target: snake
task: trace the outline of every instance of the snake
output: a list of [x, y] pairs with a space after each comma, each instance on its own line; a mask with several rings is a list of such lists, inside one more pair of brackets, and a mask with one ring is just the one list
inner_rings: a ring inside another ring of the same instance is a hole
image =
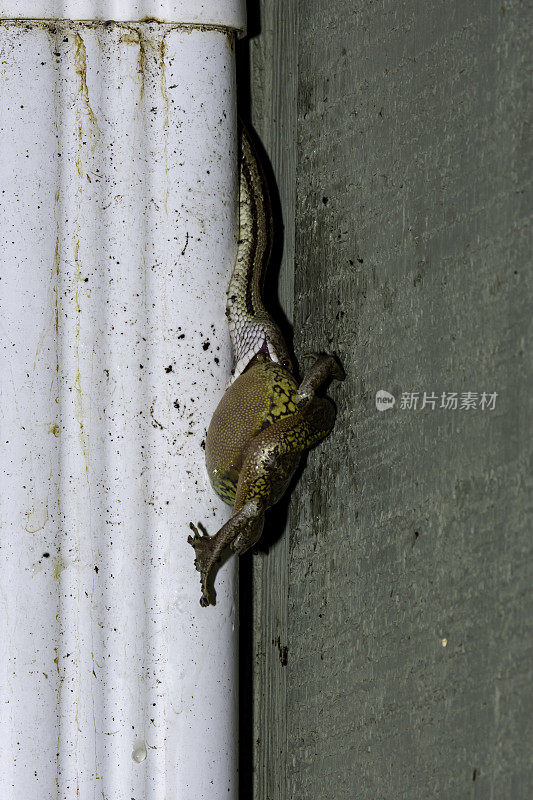
[[232, 372], [232, 382], [240, 375], [258, 354], [262, 353], [275, 363], [279, 363], [289, 371], [293, 370], [292, 360], [280, 328], [265, 308], [262, 297], [263, 284], [272, 255], [274, 232], [271, 197], [262, 162], [258, 153], [258, 149], [245, 124], [241, 121], [239, 126], [240, 140], [239, 199], [239, 233], [235, 263], [227, 290], [226, 313], [235, 362]]

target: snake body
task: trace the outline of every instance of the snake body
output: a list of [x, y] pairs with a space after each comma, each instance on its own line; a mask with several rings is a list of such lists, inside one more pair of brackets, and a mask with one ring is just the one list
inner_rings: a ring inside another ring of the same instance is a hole
[[226, 313], [233, 347], [235, 364], [232, 377], [236, 379], [259, 353], [266, 355], [270, 360], [281, 364], [291, 372], [292, 363], [281, 331], [264, 306], [262, 298], [263, 284], [272, 253], [273, 233], [273, 220], [269, 189], [257, 149], [245, 125], [240, 123], [239, 237], [236, 260], [227, 291]]
[[330, 432], [335, 420], [335, 408], [329, 399], [315, 395], [317, 390], [332, 377], [342, 380], [345, 374], [333, 356], [315, 354], [313, 364], [300, 385], [296, 379], [288, 349], [278, 326], [265, 309], [261, 294], [263, 280], [271, 257], [273, 230], [270, 196], [258, 153], [245, 127], [241, 126], [239, 225], [239, 236], [236, 260], [228, 288], [226, 311], [235, 359], [233, 377], [213, 415], [206, 437], [206, 466], [212, 486], [221, 499], [233, 507], [233, 517], [214, 535], [201, 534], [191, 522], [194, 535], [188, 538], [196, 553], [195, 566], [201, 574], [202, 596], [200, 602], [205, 606], [213, 602], [212, 580], [216, 565], [227, 550], [241, 554], [256, 543], [262, 533], [265, 510], [278, 501], [285, 491], [304, 451], [318, 442]]

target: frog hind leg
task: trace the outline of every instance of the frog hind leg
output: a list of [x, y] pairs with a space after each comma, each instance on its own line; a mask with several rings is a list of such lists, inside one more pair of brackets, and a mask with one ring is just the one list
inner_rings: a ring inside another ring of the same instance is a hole
[[264, 521], [264, 507], [260, 500], [253, 498], [248, 502], [228, 520], [216, 534], [212, 536], [200, 533], [194, 524], [189, 523], [194, 535], [188, 537], [188, 541], [193, 547], [196, 553], [195, 566], [200, 573], [200, 578], [202, 593], [200, 604], [204, 607], [215, 604], [216, 595], [213, 586], [215, 569], [229, 549], [238, 554], [242, 553], [258, 541], [262, 532]]
[[336, 413], [334, 404], [327, 398], [313, 397], [306, 403], [302, 403], [297, 412], [281, 419], [269, 426], [252, 440], [245, 452], [239, 478], [235, 500], [235, 509], [237, 510], [253, 499], [260, 500], [265, 510], [279, 500], [284, 493], [304, 452], [318, 443], [330, 432], [334, 424]]

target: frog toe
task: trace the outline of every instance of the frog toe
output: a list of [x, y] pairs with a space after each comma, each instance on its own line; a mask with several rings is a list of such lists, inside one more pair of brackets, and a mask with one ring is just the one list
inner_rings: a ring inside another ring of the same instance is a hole
[[330, 357], [332, 362], [331, 369], [331, 374], [336, 380], [341, 381], [345, 380], [346, 374], [342, 366], [335, 356], [331, 355]]

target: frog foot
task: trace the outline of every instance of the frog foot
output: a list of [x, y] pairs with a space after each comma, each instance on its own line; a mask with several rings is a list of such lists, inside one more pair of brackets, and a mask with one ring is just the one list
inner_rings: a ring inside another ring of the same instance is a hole
[[208, 585], [211, 570], [220, 558], [220, 553], [216, 552], [214, 545], [215, 536], [211, 536], [199, 532], [197, 527], [190, 521], [189, 525], [194, 534], [188, 536], [188, 542], [194, 548], [196, 555], [194, 562], [195, 567], [200, 573], [201, 579], [202, 595], [200, 601], [202, 607], [208, 606], [211, 602], [211, 597], [212, 593]]
[[304, 355], [304, 358], [313, 359], [313, 362], [303, 379], [294, 397], [295, 402], [299, 404], [304, 401], [308, 401], [315, 396], [317, 390], [325, 383], [333, 378], [340, 381], [344, 380], [345, 376], [344, 370], [336, 358], [332, 355], [312, 352]]
[[191, 522], [190, 527], [194, 534], [188, 536], [188, 541], [195, 550], [196, 556], [194, 563], [196, 568], [200, 573], [200, 579], [202, 591], [200, 602], [201, 606], [215, 605], [216, 594], [213, 588], [215, 567], [220, 563], [228, 548], [238, 555], [243, 553], [257, 542], [262, 532], [264, 515], [264, 505], [259, 499], [251, 499], [225, 523], [219, 531], [213, 536], [199, 532], [196, 526]]

